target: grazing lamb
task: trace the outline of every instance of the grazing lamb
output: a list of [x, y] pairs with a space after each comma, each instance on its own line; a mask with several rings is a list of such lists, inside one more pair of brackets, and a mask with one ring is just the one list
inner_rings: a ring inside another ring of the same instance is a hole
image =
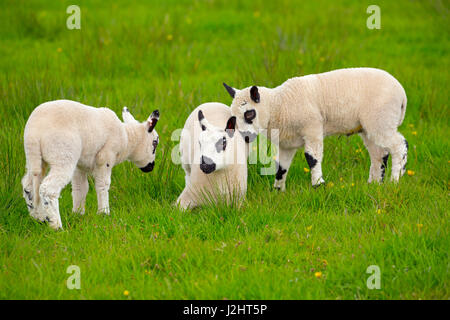
[[[88, 187], [87, 173], [94, 175], [98, 201], [98, 212], [109, 214], [109, 207], [108, 192], [110, 185], [112, 167], [126, 160], [130, 160], [145, 172], [150, 172], [154, 168], [155, 153], [159, 140], [154, 128], [159, 118], [159, 111], [155, 110], [144, 123], [140, 123], [134, 119], [125, 106], [122, 113], [124, 121], [123, 124], [112, 110], [105, 108], [94, 108], [77, 102], [66, 100], [58, 100], [41, 104], [32, 112], [26, 124], [24, 134], [24, 143], [26, 158], [26, 173], [22, 180], [24, 196], [31, 216], [41, 221], [48, 221], [49, 225], [54, 229], [62, 228], [58, 200], [61, 190], [72, 180], [73, 211], [83, 214]], [[49, 173], [45, 176], [46, 166], [50, 167]]]
[[370, 155], [371, 161], [369, 183], [373, 181], [379, 182], [383, 180], [389, 154], [392, 154], [392, 171], [391, 180], [398, 181], [400, 176], [404, 174], [406, 165], [408, 144], [404, 137], [397, 131], [405, 116], [407, 99], [404, 89], [396, 79], [385, 71], [372, 68], [351, 68], [292, 78], [273, 89], [254, 86], [240, 90], [224, 85], [230, 95], [234, 98], [231, 107], [232, 115], [237, 116], [237, 128], [241, 131], [249, 131], [255, 134], [266, 128], [269, 136], [278, 135], [279, 147], [278, 171], [276, 175], [275, 188], [285, 190], [286, 175], [297, 149], [304, 145], [306, 159], [311, 171], [312, 186], [324, 183], [321, 166], [323, 150], [323, 139], [326, 135], [359, 133]]
[[239, 203], [245, 196], [247, 185], [247, 163], [248, 149], [243, 137], [235, 132], [236, 118], [231, 116], [230, 107], [220, 103], [206, 103], [197, 107], [190, 115], [186, 121], [180, 140], [180, 149], [182, 166], [185, 172], [185, 188], [177, 200], [177, 205], [184, 210], [193, 208], [209, 202], [217, 202], [221, 200], [230, 205], [234, 200]]

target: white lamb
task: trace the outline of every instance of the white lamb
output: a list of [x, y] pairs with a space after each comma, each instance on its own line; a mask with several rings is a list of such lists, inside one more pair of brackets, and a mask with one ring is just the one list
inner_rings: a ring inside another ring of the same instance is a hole
[[311, 169], [311, 177], [313, 186], [324, 183], [321, 166], [323, 151], [323, 139], [326, 135], [359, 133], [370, 155], [371, 161], [369, 183], [373, 181], [379, 182], [383, 180], [389, 154], [392, 154], [392, 163], [391, 180], [398, 181], [400, 176], [404, 174], [406, 165], [408, 144], [404, 137], [397, 131], [405, 116], [407, 97], [401, 84], [391, 75], [385, 71], [372, 68], [348, 68], [290, 79], [274, 89], [254, 86], [239, 90], [223, 85], [234, 99], [231, 106], [232, 114], [237, 117], [237, 127], [240, 131], [257, 133], [266, 128], [270, 139], [272, 129], [278, 130], [279, 148], [278, 171], [276, 175], [275, 187], [284, 191], [287, 172], [297, 149], [304, 145], [306, 159]]
[[[72, 101], [66, 100], [59, 100], [44, 103], [35, 108], [27, 121], [24, 133], [24, 142], [27, 172], [22, 180], [24, 196], [31, 216], [41, 221], [47, 221], [52, 228], [57, 229], [62, 228], [58, 200], [61, 190], [72, 180], [73, 211], [83, 214], [86, 196], [89, 187], [87, 177], [88, 173], [94, 176], [98, 202], [98, 212], [109, 214], [109, 206], [108, 193], [110, 185], [112, 167], [126, 160], [130, 160], [145, 172], [151, 171], [154, 166], [155, 153], [158, 142], [158, 136], [154, 128], [159, 118], [159, 111], [155, 110], [144, 124], [137, 122], [125, 107], [122, 114], [124, 121], [123, 124], [112, 110], [105, 108], [96, 108]], [[50, 167], [49, 173], [45, 177], [46, 167]]]
[[230, 107], [220, 103], [206, 103], [197, 107], [190, 115], [186, 121], [180, 140], [180, 149], [182, 166], [185, 172], [185, 188], [177, 200], [177, 205], [183, 209], [190, 209], [207, 203], [223, 201], [228, 204], [235, 203], [240, 205], [245, 196], [247, 188], [247, 163], [248, 149], [243, 137], [239, 134], [235, 134], [236, 118], [231, 116]]

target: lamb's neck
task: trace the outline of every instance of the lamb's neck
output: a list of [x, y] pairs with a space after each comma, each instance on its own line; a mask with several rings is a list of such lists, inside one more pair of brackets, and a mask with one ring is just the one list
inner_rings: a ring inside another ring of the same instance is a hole
[[126, 145], [123, 152], [123, 160], [121, 161], [128, 160], [133, 160], [133, 154], [135, 151], [137, 147], [140, 140], [140, 133], [142, 128], [140, 128], [141, 124], [137, 123], [126, 123], [128, 124], [123, 124], [126, 132]]
[[269, 120], [268, 129], [273, 128], [279, 128], [281, 124], [277, 122], [281, 121], [280, 116], [283, 112], [283, 103], [284, 99], [285, 99], [283, 90], [279, 87], [273, 88], [274, 89], [269, 89], [269, 94], [268, 96], [270, 108], [270, 116]]

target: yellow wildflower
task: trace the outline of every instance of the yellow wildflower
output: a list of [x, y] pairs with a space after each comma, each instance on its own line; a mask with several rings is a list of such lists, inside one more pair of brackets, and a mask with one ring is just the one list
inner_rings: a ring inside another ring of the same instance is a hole
[[417, 135], [417, 131], [414, 131], [410, 133], [413, 135]]
[[127, 290], [126, 289], [123, 293], [124, 296], [129, 296], [129, 291]]
[[318, 271], [320, 272], [315, 272], [314, 275], [316, 278], [321, 278], [322, 276], [322, 272]]
[[412, 176], [416, 173], [412, 170], [407, 170], [407, 174], [410, 176]]
[[313, 225], [309, 226], [305, 229], [307, 229], [307, 231], [311, 231], [312, 230], [312, 226]]
[[306, 173], [310, 172], [310, 169], [309, 169], [305, 167], [304, 168], [304, 172]]

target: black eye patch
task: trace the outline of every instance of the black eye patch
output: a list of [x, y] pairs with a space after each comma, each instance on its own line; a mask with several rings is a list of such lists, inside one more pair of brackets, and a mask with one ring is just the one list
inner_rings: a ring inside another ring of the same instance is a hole
[[225, 137], [221, 138], [223, 139], [219, 139], [219, 140], [215, 145], [217, 152], [220, 153], [221, 151], [225, 151], [226, 147], [226, 144], [227, 142]]
[[247, 123], [252, 124], [252, 120], [256, 117], [256, 111], [253, 109], [249, 110], [244, 113], [244, 118]]
[[153, 148], [153, 154], [155, 154], [157, 146], [158, 146], [159, 142], [159, 136], [157, 139], [152, 142]]

